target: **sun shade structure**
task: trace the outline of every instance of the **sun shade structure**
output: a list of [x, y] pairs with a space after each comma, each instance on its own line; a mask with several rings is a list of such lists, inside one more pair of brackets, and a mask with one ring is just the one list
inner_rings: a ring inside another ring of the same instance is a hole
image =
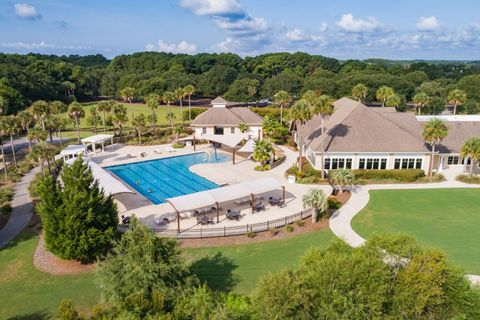
[[255, 146], [256, 142], [252, 139], [250, 139], [237, 151], [242, 152], [249, 153], [253, 153], [254, 151]]
[[104, 146], [105, 142], [110, 141], [111, 144], [113, 144], [113, 135], [109, 134], [100, 134], [92, 136], [91, 136], [80, 140], [85, 145], [91, 145], [95, 156], [96, 154], [96, 144], [101, 144], [102, 146], [102, 150], [104, 150]]
[[86, 152], [87, 146], [83, 145], [70, 145], [68, 146], [60, 152], [60, 156], [65, 160], [66, 160], [72, 157], [76, 157], [80, 155], [86, 155]]
[[167, 202], [170, 203], [177, 213], [178, 231], [180, 233], [180, 223], [179, 214], [182, 212], [192, 211], [196, 209], [207, 207], [217, 207], [217, 223], [219, 219], [219, 204], [222, 203], [244, 198], [251, 197], [252, 201], [252, 209], [255, 199], [255, 195], [282, 188], [283, 192], [283, 203], [285, 199], [285, 187], [274, 178], [263, 178], [261, 179], [255, 180], [209, 190], [172, 198], [166, 199]]

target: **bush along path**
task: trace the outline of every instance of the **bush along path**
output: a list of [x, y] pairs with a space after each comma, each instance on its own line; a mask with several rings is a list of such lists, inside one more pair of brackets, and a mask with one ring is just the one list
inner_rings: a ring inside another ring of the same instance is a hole
[[12, 201], [12, 210], [10, 218], [6, 225], [0, 231], [0, 248], [2, 248], [12, 240], [26, 227], [32, 216], [33, 212], [33, 204], [28, 189], [30, 183], [34, 178], [36, 174], [40, 171], [39, 167], [33, 169], [24, 176], [23, 176], [21, 180], [15, 184], [14, 191], [14, 195]]
[[[369, 191], [374, 190], [414, 189], [425, 189], [458, 188], [480, 188], [480, 185], [475, 185], [467, 184], [457, 181], [448, 180], [448, 181], [437, 183], [413, 184], [383, 184], [377, 185], [355, 186], [351, 189], [351, 197], [347, 203], [339, 209], [330, 217], [329, 222], [330, 228], [335, 235], [354, 247], [362, 246], [366, 240], [353, 230], [351, 223], [352, 219], [368, 204], [370, 197]], [[468, 275], [469, 278], [472, 283], [480, 285], [480, 275]]]

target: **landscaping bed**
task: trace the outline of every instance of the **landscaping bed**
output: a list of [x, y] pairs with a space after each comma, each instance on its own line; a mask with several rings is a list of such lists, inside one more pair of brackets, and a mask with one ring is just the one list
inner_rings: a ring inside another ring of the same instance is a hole
[[464, 183], [473, 184], [480, 184], [480, 176], [470, 176], [465, 174], [461, 174], [456, 177], [456, 180]]

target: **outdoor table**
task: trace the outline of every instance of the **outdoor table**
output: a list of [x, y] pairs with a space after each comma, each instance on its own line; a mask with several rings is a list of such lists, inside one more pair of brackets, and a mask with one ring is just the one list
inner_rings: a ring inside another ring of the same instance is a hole
[[228, 219], [237, 220], [239, 220], [240, 216], [241, 216], [239, 212], [237, 211], [228, 211], [226, 215]]

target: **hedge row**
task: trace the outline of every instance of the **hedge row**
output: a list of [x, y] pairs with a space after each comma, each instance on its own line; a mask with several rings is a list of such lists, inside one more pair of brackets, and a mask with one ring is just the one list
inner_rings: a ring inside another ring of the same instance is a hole
[[355, 176], [356, 180], [362, 179], [367, 180], [395, 180], [401, 182], [414, 182], [425, 176], [424, 170], [419, 169], [402, 169], [396, 170], [352, 170]]

